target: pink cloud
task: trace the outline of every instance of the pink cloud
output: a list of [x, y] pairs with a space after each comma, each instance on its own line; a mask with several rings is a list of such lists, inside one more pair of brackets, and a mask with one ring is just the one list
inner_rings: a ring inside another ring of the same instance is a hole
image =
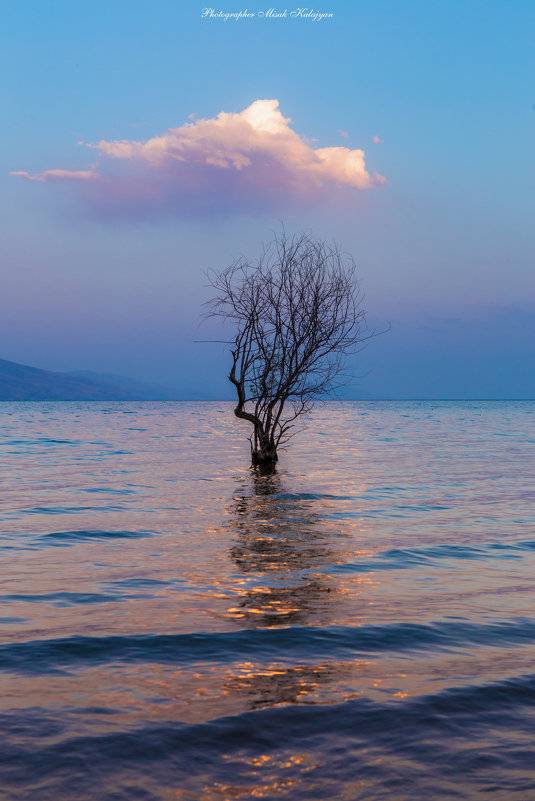
[[144, 142], [128, 140], [103, 141], [87, 146], [98, 152], [98, 163], [90, 170], [48, 170], [35, 174], [19, 171], [12, 173], [34, 181], [66, 181], [87, 186], [86, 196], [92, 204], [110, 211], [127, 211], [134, 209], [181, 211], [220, 210], [231, 211], [260, 206], [276, 206], [289, 199], [320, 199], [322, 192], [345, 188], [361, 190], [377, 187], [387, 181], [382, 175], [368, 173], [364, 150], [344, 147], [314, 147], [290, 127], [291, 120], [281, 115], [278, 100], [258, 100], [239, 113], [220, 112], [215, 118], [194, 120]]
[[373, 143], [377, 144], [379, 143], [383, 143], [383, 141], [379, 136], [375, 135], [372, 138]]
[[349, 134], [347, 131], [340, 129], [339, 131], [340, 135], [344, 137], [344, 138], [348, 138]]

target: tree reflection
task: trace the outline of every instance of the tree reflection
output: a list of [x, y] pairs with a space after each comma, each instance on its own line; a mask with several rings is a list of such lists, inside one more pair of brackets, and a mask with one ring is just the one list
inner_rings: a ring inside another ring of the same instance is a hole
[[342, 672], [342, 666], [335, 663], [325, 663], [323, 664], [287, 666], [281, 665], [257, 666], [245, 665], [231, 678], [226, 681], [225, 688], [227, 692], [247, 697], [250, 709], [256, 709], [274, 706], [281, 704], [312, 703], [326, 702], [320, 695], [320, 691]]
[[[330, 612], [337, 594], [322, 566], [337, 562], [332, 533], [325, 525], [320, 509], [325, 509], [325, 500], [322, 496], [288, 492], [278, 472], [263, 475], [252, 471], [251, 477], [239, 486], [230, 508], [230, 523], [235, 533], [235, 543], [229, 552], [242, 577], [237, 586], [238, 602], [228, 610], [228, 615], [249, 628], [285, 628], [289, 640], [293, 635], [295, 626], [328, 624], [332, 616]], [[284, 658], [284, 650], [277, 662], [257, 664], [249, 663], [237, 665], [233, 676], [226, 683], [226, 692], [246, 696], [251, 709], [285, 703], [315, 703], [342, 667], [333, 662], [314, 664], [314, 654], [307, 653], [305, 648], [300, 664], [289, 664]]]
[[236, 541], [229, 553], [244, 577], [238, 604], [228, 612], [251, 627], [267, 627], [325, 622], [332, 589], [320, 567], [333, 561], [331, 537], [324, 528], [318, 506], [321, 502], [321, 496], [293, 493], [286, 491], [278, 472], [264, 475], [252, 471], [251, 479], [240, 486], [231, 506], [231, 524], [236, 533]]

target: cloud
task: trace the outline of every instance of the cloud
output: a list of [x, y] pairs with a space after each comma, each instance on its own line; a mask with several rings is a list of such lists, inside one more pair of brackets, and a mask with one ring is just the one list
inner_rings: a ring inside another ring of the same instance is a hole
[[36, 181], [43, 182], [57, 180], [61, 181], [64, 180], [85, 181], [92, 180], [99, 180], [100, 176], [95, 172], [88, 170], [71, 171], [62, 169], [51, 169], [38, 174], [31, 174], [26, 171], [12, 171], [10, 175], [20, 176], [24, 177], [31, 181]]
[[347, 131], [340, 129], [339, 131], [340, 135], [344, 137], [344, 138], [348, 138], [349, 134]]
[[35, 174], [19, 171], [11, 173], [33, 181], [78, 183], [87, 201], [106, 212], [172, 213], [229, 212], [261, 207], [279, 207], [289, 200], [321, 200], [324, 193], [342, 189], [357, 190], [369, 189], [386, 183], [384, 176], [367, 172], [364, 150], [344, 147], [312, 147], [312, 140], [299, 135], [290, 127], [291, 120], [281, 115], [278, 100], [258, 100], [239, 113], [220, 112], [215, 118], [194, 120], [144, 142], [127, 140], [102, 141], [86, 146], [98, 152], [97, 164], [89, 170], [72, 170], [54, 169]]
[[375, 135], [372, 138], [373, 143], [377, 144], [382, 143], [383, 143], [383, 141], [379, 136]]

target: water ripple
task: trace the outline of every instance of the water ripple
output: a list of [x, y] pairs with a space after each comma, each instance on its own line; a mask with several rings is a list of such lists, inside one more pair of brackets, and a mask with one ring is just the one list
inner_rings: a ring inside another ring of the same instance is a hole
[[534, 489], [534, 402], [331, 402], [316, 409], [307, 429], [282, 456], [276, 474], [266, 477], [249, 470], [246, 431], [228, 403], [2, 403], [0, 422], [2, 484], [0, 597], [7, 613], [1, 617], [0, 668], [2, 676], [0, 794], [10, 801], [190, 801], [324, 801], [411, 801], [415, 799], [525, 801], [535, 798], [535, 682]]
[[[156, 662], [178, 664], [215, 661], [222, 664], [245, 659], [268, 662], [278, 655], [284, 662], [298, 659], [303, 663], [327, 658], [341, 660], [372, 652], [398, 652], [429, 649], [466, 650], [476, 647], [517, 646], [535, 642], [535, 620], [521, 619], [485, 624], [477, 624], [455, 621], [439, 621], [428, 625], [414, 624], [350, 627], [335, 626], [316, 628], [312, 626], [255, 630], [165, 635], [86, 637], [75, 636], [67, 639], [41, 640], [0, 645], [0, 670], [41, 673], [88, 664], [103, 664], [107, 662]], [[78, 603], [93, 602], [79, 599]]]

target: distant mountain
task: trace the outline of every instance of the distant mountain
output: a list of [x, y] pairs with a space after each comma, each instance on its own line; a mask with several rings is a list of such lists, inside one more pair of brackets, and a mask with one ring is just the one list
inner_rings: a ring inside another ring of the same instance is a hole
[[177, 399], [177, 393], [165, 388], [155, 387], [120, 376], [87, 372], [61, 373], [44, 370], [0, 359], [0, 401], [81, 400], [164, 400]]
[[154, 385], [116, 374], [100, 373], [89, 371], [77, 371], [66, 374], [66, 375], [100, 384], [128, 394], [131, 399], [142, 400], [179, 400], [183, 398], [179, 392], [168, 387]]
[[[111, 400], [135, 401], [140, 400], [211, 400], [234, 399], [231, 387], [216, 394], [190, 387], [185, 387], [180, 390], [162, 386], [154, 385], [123, 376], [89, 371], [78, 371], [66, 373], [48, 371], [0, 359], [0, 401], [31, 401], [54, 400], [60, 401]], [[373, 400], [374, 396], [360, 390], [343, 388], [334, 399]]]

